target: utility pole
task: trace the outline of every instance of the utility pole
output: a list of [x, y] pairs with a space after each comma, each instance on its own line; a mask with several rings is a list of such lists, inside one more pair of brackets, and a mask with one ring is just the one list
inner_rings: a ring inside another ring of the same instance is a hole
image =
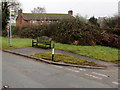
[[9, 43], [11, 48], [12, 46], [12, 24], [11, 19], [12, 21], [12, 16], [14, 16], [14, 10], [11, 9], [11, 6], [10, 8], [10, 22], [9, 35]]

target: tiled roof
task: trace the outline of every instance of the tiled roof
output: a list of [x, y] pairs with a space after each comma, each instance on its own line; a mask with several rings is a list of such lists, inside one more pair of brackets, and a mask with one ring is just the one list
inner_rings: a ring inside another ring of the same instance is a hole
[[74, 17], [68, 14], [52, 14], [44, 13], [40, 14], [34, 13], [23, 13], [22, 15], [25, 20], [45, 20], [43, 19], [52, 20], [61, 20], [59, 19]]

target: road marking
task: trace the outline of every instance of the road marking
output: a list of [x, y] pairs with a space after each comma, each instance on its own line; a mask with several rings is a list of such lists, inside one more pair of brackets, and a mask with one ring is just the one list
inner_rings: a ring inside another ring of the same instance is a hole
[[[79, 68], [80, 69], [79, 70], [84, 71], [87, 71], [85, 69]], [[74, 67], [71, 68], [76, 69], [78, 70], [78, 68]]]
[[103, 78], [99, 77], [89, 74], [84, 74], [86, 75], [94, 78], [102, 80], [101, 79]]
[[69, 70], [75, 72], [79, 72], [79, 71], [67, 68], [67, 70]]
[[116, 82], [111, 82], [114, 84], [118, 85], [120, 83]]
[[78, 70], [85, 71], [87, 70], [81, 68]]
[[109, 77], [108, 76], [100, 73], [92, 72], [94, 74], [105, 77]]
[[53, 65], [53, 66], [58, 68], [62, 68], [64, 67]]

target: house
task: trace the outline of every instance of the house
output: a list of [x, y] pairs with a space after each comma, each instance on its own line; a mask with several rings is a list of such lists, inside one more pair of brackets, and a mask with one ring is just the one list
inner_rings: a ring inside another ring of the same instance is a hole
[[67, 18], [73, 17], [72, 14], [73, 16], [73, 11], [71, 10], [68, 11], [68, 14], [58, 14], [44, 13], [23, 13], [21, 8], [18, 12], [18, 15], [16, 19], [16, 26], [23, 26], [37, 24], [35, 25], [39, 24], [38, 25], [46, 24], [50, 23], [57, 22], [62, 19]]

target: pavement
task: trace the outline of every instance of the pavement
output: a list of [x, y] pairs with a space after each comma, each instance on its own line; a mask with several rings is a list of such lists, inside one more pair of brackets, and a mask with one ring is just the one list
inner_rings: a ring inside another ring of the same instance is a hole
[[[10, 53], [4, 52], [2, 54], [2, 85], [9, 85], [10, 88], [103, 88], [103, 90], [106, 88], [113, 90], [117, 90], [119, 84], [118, 81], [118, 68], [116, 67], [112, 67], [108, 69], [104, 70], [105, 69], [97, 69], [79, 68], [74, 67], [60, 66], [51, 64], [43, 63], [37, 63], [39, 62], [33, 59], [24, 57]], [[117, 89], [114, 89], [115, 88]]]
[[[37, 53], [51, 52], [53, 50], [49, 49], [45, 49], [32, 47], [26, 47], [28, 48], [23, 48], [11, 50], [2, 50], [4, 51], [16, 54], [20, 55], [34, 59], [35, 59], [45, 62], [58, 65], [71, 66], [88, 68], [103, 68], [101, 67], [97, 67], [87, 66], [75, 65], [71, 64], [67, 64], [60, 62], [57, 63], [57, 62], [50, 61], [42, 59], [36, 58], [29, 55], [33, 55]], [[86, 60], [94, 62], [101, 65], [105, 65], [109, 67], [116, 67], [119, 65], [108, 62], [106, 62], [99, 60], [87, 57], [80, 55], [65, 51], [59, 50], [55, 50], [55, 52], [60, 53], [67, 55], [72, 56]]]

